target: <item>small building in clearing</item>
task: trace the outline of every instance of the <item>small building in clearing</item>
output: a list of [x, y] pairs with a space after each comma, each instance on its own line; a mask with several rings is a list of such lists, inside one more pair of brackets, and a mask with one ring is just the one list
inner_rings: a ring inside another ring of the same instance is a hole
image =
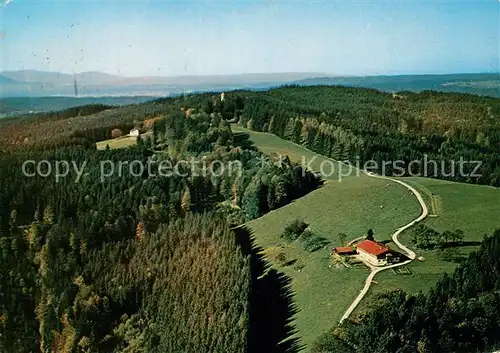
[[133, 137], [137, 137], [141, 134], [140, 133], [139, 129], [135, 128], [131, 130], [129, 134], [129, 136]]
[[357, 251], [361, 259], [366, 261], [371, 264], [375, 266], [382, 266], [387, 264], [387, 260], [386, 258], [390, 251], [387, 247], [374, 241], [369, 240], [365, 240], [357, 244]]
[[356, 251], [351, 247], [335, 247], [337, 248], [333, 248], [332, 253], [343, 256], [348, 255], [352, 255], [356, 254]]

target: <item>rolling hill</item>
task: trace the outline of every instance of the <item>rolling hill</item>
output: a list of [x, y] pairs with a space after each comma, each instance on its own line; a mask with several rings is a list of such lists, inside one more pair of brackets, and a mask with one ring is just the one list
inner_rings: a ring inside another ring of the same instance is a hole
[[6, 85], [17, 84], [19, 83], [15, 80], [4, 75], [0, 75], [0, 85]]
[[31, 70], [20, 70], [0, 72], [7, 80], [2, 81], [2, 97], [53, 96], [74, 96], [74, 80], [78, 85], [79, 94], [88, 96], [127, 95], [138, 95], [161, 96], [190, 92], [220, 91], [238, 89], [252, 89], [257, 90], [284, 85], [294, 84], [303, 86], [320, 85], [340, 85], [358, 87], [374, 88], [383, 91], [415, 91], [434, 90], [446, 92], [455, 92], [479, 94], [500, 97], [500, 77], [498, 73], [430, 75], [369, 76], [365, 77], [347, 76], [335, 76], [311, 72], [307, 73], [261, 73], [230, 75], [200, 75], [163, 77], [159, 76], [129, 77], [114, 75], [98, 72], [87, 72], [74, 74]]
[[9, 80], [2, 83], [2, 97], [63, 96], [74, 96], [74, 81], [78, 86], [79, 95], [89, 96], [129, 96], [133, 95], [164, 96], [186, 92], [197, 91], [225, 90], [246, 88], [261, 89], [288, 83], [306, 78], [324, 75], [319, 73], [285, 73], [226, 75], [210, 75], [161, 77], [157, 76], [129, 77], [114, 75], [98, 72], [86, 72], [73, 74], [32, 70], [20, 70], [18, 71], [5, 71], [0, 74]]
[[32, 70], [20, 70], [16, 71], [3, 71], [1, 75], [17, 82], [24, 83], [36, 83], [48, 85], [73, 85], [75, 79], [83, 85], [102, 85], [118, 83], [124, 79], [119, 76], [107, 74], [99, 72], [86, 72], [75, 74], [71, 74], [55, 72], [51, 72]]
[[496, 97], [500, 97], [500, 73], [479, 73], [477, 74], [459, 74], [437, 75], [408, 75], [386, 76], [346, 77], [325, 77], [311, 78], [300, 80], [294, 83], [303, 86], [326, 85], [339, 85], [357, 87], [373, 88], [383, 91], [397, 92], [400, 91], [408, 91], [419, 92], [427, 90], [432, 90], [444, 92], [452, 92], [467, 93], [491, 96]]

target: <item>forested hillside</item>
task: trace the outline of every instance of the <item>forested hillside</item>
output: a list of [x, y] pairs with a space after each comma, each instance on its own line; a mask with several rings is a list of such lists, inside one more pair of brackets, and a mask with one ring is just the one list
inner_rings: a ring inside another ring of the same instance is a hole
[[262, 92], [236, 91], [227, 93], [224, 100], [213, 94], [198, 94], [162, 99], [147, 103], [106, 110], [84, 118], [76, 117], [72, 110], [63, 115], [55, 113], [22, 118], [36, 123], [20, 124], [11, 119], [0, 120], [0, 147], [61, 144], [90, 144], [110, 137], [112, 129], [118, 127], [125, 131], [138, 124], [142, 125], [145, 120], [178, 113], [180, 109], [208, 113], [220, 113], [224, 119], [237, 122], [253, 130], [269, 132], [302, 145], [325, 156], [363, 166], [369, 161], [373, 161], [370, 166], [375, 172], [399, 176], [423, 176], [456, 181], [500, 186], [500, 99], [466, 94], [425, 91], [420, 93], [402, 92], [395, 94], [380, 92], [372, 89], [324, 86], [299, 87], [289, 86]]
[[[6, 142], [0, 157], [0, 296], [0, 352], [238, 352], [270, 350], [277, 350], [286, 335], [269, 336], [266, 342], [257, 342], [258, 333], [270, 317], [252, 314], [264, 295], [264, 302], [273, 296], [265, 288], [275, 281], [256, 270], [251, 247], [242, 248], [241, 243], [251, 243], [250, 234], [241, 232], [237, 238], [231, 228], [287, 203], [320, 186], [320, 180], [287, 160], [276, 163], [253, 148], [243, 135], [233, 135], [228, 123], [218, 114], [188, 114], [179, 109], [150, 123], [151, 134], [130, 149], [97, 151], [90, 142], [100, 137], [94, 132], [119, 127], [120, 120], [95, 123], [89, 131], [85, 124], [97, 116], [85, 114], [101, 107], [89, 107], [8, 122], [9, 129], [22, 133], [39, 127], [78, 124], [79, 139], [74, 139], [74, 128], [54, 130], [55, 140], [47, 130], [41, 138], [22, 145]], [[56, 181], [54, 175], [36, 175], [34, 166], [29, 169], [30, 177], [22, 173], [24, 161], [47, 161], [54, 169], [60, 161], [71, 161], [83, 171], [80, 175], [74, 170]], [[153, 165], [140, 173], [127, 168], [103, 175], [103, 161], [108, 165], [131, 164]], [[192, 160], [205, 163], [215, 171], [208, 174], [187, 164]], [[159, 174], [162, 162], [180, 166], [177, 171], [168, 175]], [[139, 107], [130, 120], [150, 118]], [[272, 330], [286, 333], [288, 322], [278, 322]], [[227, 166], [236, 160], [240, 169], [231, 171]], [[268, 281], [257, 294], [253, 289], [259, 286], [259, 281]], [[220, 162], [215, 168], [210, 162], [215, 160]], [[270, 162], [261, 166], [262, 159]], [[76, 113], [79, 117], [67, 117]]]
[[[465, 177], [449, 173], [435, 177], [499, 186], [500, 101], [493, 98], [431, 92], [388, 94], [372, 90], [337, 87], [286, 87], [265, 92], [229, 91], [223, 100], [218, 94], [187, 95], [117, 108], [96, 105], [0, 120], [0, 352], [283, 352], [297, 348], [299, 342], [285, 340], [293, 331], [289, 324], [294, 311], [287, 278], [267, 269], [245, 228], [240, 226], [321, 186], [321, 181], [302, 166], [281, 157], [266, 155], [256, 150], [243, 133], [233, 134], [229, 122], [240, 122], [251, 129], [270, 132], [338, 160], [420, 160], [424, 154], [439, 161], [462, 158], [482, 160], [481, 177]], [[484, 313], [487, 307], [478, 301], [478, 320], [462, 321], [474, 327], [473, 336], [464, 337], [460, 320], [457, 331], [446, 333], [442, 326], [455, 323], [454, 305], [465, 313], [465, 300], [475, 318], [470, 298], [474, 295], [491, 295], [482, 299], [495, 309], [498, 298], [491, 292], [496, 285], [477, 275], [471, 281], [480, 281], [470, 288], [469, 276], [456, 276], [443, 280], [433, 299], [392, 294], [388, 299], [414, 303], [448, 303], [434, 310], [452, 309], [435, 318], [449, 321], [429, 321], [429, 332], [416, 333], [407, 347], [422, 346], [422, 352], [478, 346], [489, 347], [494, 341], [494, 319]], [[361, 321], [342, 328], [349, 339], [334, 342], [364, 349], [374, 342], [375, 332], [385, 335], [380, 350], [397, 346], [391, 332], [414, 329], [401, 323], [391, 326], [394, 331], [374, 331], [366, 322], [379, 321], [376, 310]], [[143, 134], [135, 147], [98, 151], [94, 143], [122, 135], [136, 126]], [[477, 263], [498, 253], [495, 237], [486, 241]], [[67, 175], [60, 177], [39, 172], [54, 169], [62, 160], [71, 163]], [[467, 288], [459, 301], [448, 300], [444, 293]], [[161, 174], [161, 165], [177, 166], [174, 173]], [[499, 270], [489, 262], [481, 265], [486, 273]], [[412, 304], [419, 313], [431, 309]], [[365, 342], [357, 334], [366, 328]], [[42, 169], [36, 170], [39, 161], [46, 161]], [[25, 161], [34, 162], [26, 169]]]
[[[500, 186], [500, 99], [463, 94], [426, 91], [421, 93], [401, 92], [397, 94], [382, 93], [375, 90], [354, 88], [317, 86], [313, 87], [287, 87], [253, 95], [244, 100], [240, 123], [253, 130], [270, 132], [300, 144], [321, 154], [340, 160], [346, 160], [354, 164], [359, 160], [362, 166], [367, 160], [377, 161], [377, 172], [382, 173], [383, 161], [389, 162], [384, 169], [385, 175], [418, 175], [458, 181]], [[466, 161], [481, 161], [481, 167], [471, 176], [475, 167], [474, 163], [464, 165], [463, 173], [459, 172], [458, 163], [461, 157]], [[436, 161], [438, 173], [434, 174], [433, 164], [428, 167], [428, 175], [424, 174], [424, 155], [430, 160]], [[393, 163], [399, 160], [405, 172], [397, 170]], [[414, 160], [422, 162], [410, 164]]]

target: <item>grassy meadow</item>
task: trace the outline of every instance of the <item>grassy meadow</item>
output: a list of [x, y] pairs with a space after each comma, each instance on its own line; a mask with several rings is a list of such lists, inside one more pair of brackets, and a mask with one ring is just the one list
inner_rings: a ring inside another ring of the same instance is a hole
[[108, 145], [110, 149], [116, 149], [125, 148], [133, 146], [137, 144], [137, 137], [127, 135], [127, 136], [118, 137], [118, 138], [101, 141], [96, 143], [96, 146], [98, 150], [105, 150]]
[[[345, 233], [348, 240], [363, 236], [369, 228], [373, 228], [377, 240], [387, 240], [398, 227], [407, 223], [420, 214], [420, 207], [415, 197], [401, 185], [380, 179], [371, 178], [363, 174], [356, 176], [355, 172], [338, 182], [338, 171], [327, 179], [323, 187], [292, 203], [248, 223], [255, 235], [257, 244], [263, 248], [267, 258], [274, 266], [291, 277], [296, 301], [299, 311], [294, 322], [303, 344], [308, 345], [321, 333], [330, 328], [337, 322], [361, 289], [369, 271], [361, 265], [349, 267], [331, 265], [330, 248], [340, 245], [339, 232]], [[500, 190], [491, 187], [457, 183], [425, 178], [401, 178], [418, 189], [426, 201], [431, 215], [423, 222], [439, 231], [462, 229], [465, 233], [465, 241], [480, 241], [485, 234], [500, 226]], [[408, 266], [412, 275], [394, 274], [390, 269], [377, 275], [368, 295], [361, 304], [358, 311], [366, 307], [375, 293], [400, 288], [410, 292], [427, 291], [446, 272], [452, 272], [458, 264], [440, 260], [435, 251], [418, 251], [418, 256], [423, 256], [425, 261], [415, 261]], [[330, 160], [293, 143], [270, 134], [250, 131], [238, 126], [233, 126], [233, 132], [248, 132], [251, 139], [259, 149], [266, 153], [288, 155], [292, 161], [315, 160], [309, 165], [318, 172], [322, 162]], [[312, 232], [331, 241], [327, 247], [314, 253], [306, 252], [298, 242], [288, 243], [279, 238], [285, 226], [295, 219], [300, 219], [309, 224]], [[284, 253], [287, 260], [294, 264], [284, 267], [275, 260], [278, 253]], [[400, 237], [402, 243], [411, 245], [410, 239], [411, 229]], [[336, 168], [346, 174], [348, 167], [338, 163]], [[461, 249], [464, 254], [473, 250], [476, 246], [468, 246]]]
[[[439, 231], [462, 229], [465, 234], [464, 242], [480, 242], [486, 234], [491, 235], [495, 229], [500, 228], [500, 190], [492, 187], [451, 182], [433, 179], [416, 178], [404, 178], [404, 181], [418, 189], [425, 198], [431, 215], [423, 223]], [[424, 257], [425, 261], [415, 261], [407, 267], [413, 272], [411, 276], [394, 275], [393, 271], [388, 271], [378, 274], [376, 278], [378, 285], [373, 286], [371, 294], [392, 289], [400, 288], [413, 293], [420, 291], [428, 291], [445, 272], [450, 273], [456, 268], [457, 263], [443, 261], [439, 257], [436, 250], [416, 250], [418, 256]], [[411, 244], [411, 229], [401, 235], [400, 239], [405, 244]], [[465, 246], [460, 249], [464, 256], [478, 247], [476, 246]], [[371, 296], [366, 296], [368, 301]]]
[[[304, 345], [311, 344], [317, 336], [331, 327], [338, 321], [362, 288], [369, 270], [360, 264], [347, 268], [340, 266], [330, 266], [331, 262], [330, 251], [331, 247], [340, 245], [339, 233], [345, 233], [348, 240], [363, 236], [370, 227], [374, 230], [376, 239], [385, 240], [389, 239], [394, 230], [420, 215], [420, 207], [416, 199], [403, 186], [380, 179], [372, 178], [362, 174], [357, 177], [355, 171], [352, 176], [344, 177], [339, 183], [337, 172], [328, 178], [324, 186], [304, 197], [247, 224], [255, 234], [257, 244], [263, 248], [269, 261], [277, 268], [291, 277], [299, 311], [294, 322]], [[308, 162], [315, 157], [311, 167], [318, 171], [322, 162], [332, 161], [307, 150], [302, 147], [269, 134], [249, 131], [240, 127], [233, 127], [234, 132], [247, 132], [258, 148], [267, 153], [278, 153], [289, 156], [291, 160], [300, 162], [304, 156]], [[298, 242], [286, 243], [280, 237], [284, 227], [294, 219], [300, 219], [309, 224], [312, 232], [331, 241], [330, 245], [313, 253], [306, 252]], [[277, 252], [283, 252], [289, 261], [296, 261], [293, 265], [282, 267], [274, 259]], [[346, 166], [337, 163], [339, 170], [346, 174]]]

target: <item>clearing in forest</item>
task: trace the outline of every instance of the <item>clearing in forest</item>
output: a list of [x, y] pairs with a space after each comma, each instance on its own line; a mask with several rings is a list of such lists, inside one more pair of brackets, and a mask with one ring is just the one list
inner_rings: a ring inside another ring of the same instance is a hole
[[[299, 311], [294, 322], [303, 343], [309, 346], [316, 337], [336, 324], [344, 312], [359, 293], [369, 272], [363, 265], [357, 264], [347, 267], [332, 263], [330, 252], [332, 247], [341, 245], [340, 233], [344, 233], [347, 240], [363, 236], [369, 227], [375, 231], [375, 240], [390, 240], [390, 235], [399, 227], [420, 215], [420, 207], [415, 197], [399, 184], [354, 173], [338, 182], [338, 174], [331, 175], [323, 187], [288, 205], [249, 222], [249, 226], [254, 232], [257, 244], [262, 247], [269, 261], [276, 267], [291, 277], [296, 301]], [[465, 232], [464, 245], [460, 250], [465, 254], [475, 249], [485, 234], [500, 226], [500, 190], [492, 187], [451, 182], [433, 179], [412, 177], [401, 179], [421, 192], [432, 216], [422, 222], [438, 231], [461, 229]], [[398, 288], [411, 292], [424, 291], [433, 286], [443, 273], [453, 271], [458, 264], [441, 260], [435, 250], [421, 251], [411, 245], [411, 228], [398, 237], [401, 242], [417, 252], [417, 256], [422, 256], [425, 261], [414, 261], [407, 266], [408, 271], [395, 274], [391, 271], [383, 271], [375, 277], [376, 282], [357, 310], [364, 310], [376, 293]], [[317, 171], [322, 162], [331, 160], [271, 134], [250, 131], [238, 126], [233, 126], [233, 131], [248, 133], [258, 149], [268, 154], [273, 153], [288, 155], [291, 160], [301, 162], [303, 157], [308, 161], [315, 158], [310, 167]], [[294, 219], [300, 219], [307, 223], [314, 234], [328, 239], [331, 243], [323, 249], [312, 253], [305, 251], [299, 242], [286, 242], [280, 236], [287, 225]], [[339, 171], [343, 167], [339, 162]]]
[[[342, 316], [363, 286], [369, 271], [363, 264], [357, 264], [349, 267], [332, 265], [332, 259], [330, 253], [332, 247], [341, 245], [339, 233], [345, 233], [347, 241], [365, 235], [369, 228], [374, 229], [376, 240], [389, 240], [392, 233], [399, 227], [416, 218], [420, 213], [420, 206], [415, 197], [403, 186], [382, 179], [372, 178], [363, 174], [359, 176], [354, 175], [338, 181], [338, 175], [332, 175], [321, 188], [292, 203], [248, 223], [254, 233], [257, 244], [263, 248], [270, 262], [279, 269], [291, 277], [296, 301], [299, 311], [294, 322], [303, 344], [310, 345], [318, 335], [332, 327]], [[249, 131], [240, 127], [233, 127], [233, 131], [249, 133], [251, 139], [259, 149], [266, 153], [280, 153], [289, 156], [291, 160], [300, 162], [304, 156], [307, 160], [315, 158], [312, 168], [317, 171], [322, 162], [331, 160], [271, 134]], [[300, 219], [308, 224], [313, 234], [327, 239], [331, 244], [315, 252], [307, 252], [299, 242], [287, 242], [280, 238], [285, 227], [295, 219]]]

